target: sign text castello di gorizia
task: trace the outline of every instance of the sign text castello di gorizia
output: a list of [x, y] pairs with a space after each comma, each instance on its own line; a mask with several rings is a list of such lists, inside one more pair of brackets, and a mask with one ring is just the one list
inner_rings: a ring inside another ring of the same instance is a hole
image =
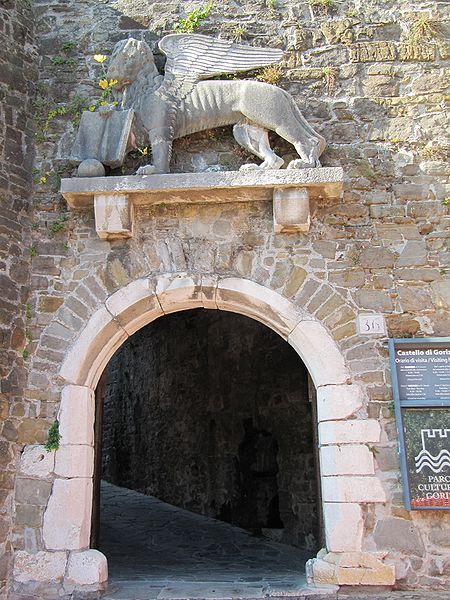
[[396, 418], [399, 437], [399, 445], [405, 504], [408, 509], [424, 510], [437, 509], [450, 509], [450, 338], [417, 338], [413, 339], [390, 339], [389, 344]]

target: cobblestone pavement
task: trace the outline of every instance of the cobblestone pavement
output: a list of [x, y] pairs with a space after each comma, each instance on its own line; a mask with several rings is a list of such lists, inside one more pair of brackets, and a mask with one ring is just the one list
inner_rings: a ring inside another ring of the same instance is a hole
[[152, 497], [102, 482], [102, 512], [100, 549], [108, 557], [109, 571], [109, 588], [102, 600], [214, 600], [236, 598], [255, 600], [269, 596], [306, 600], [450, 600], [450, 592], [398, 592], [342, 590], [338, 592], [333, 587], [317, 589], [307, 586], [304, 574], [304, 563], [311, 555], [295, 548], [254, 537], [243, 529], [172, 506]]
[[307, 586], [304, 571], [304, 563], [311, 555], [295, 548], [253, 536], [243, 529], [172, 506], [157, 499], [103, 482], [101, 495], [102, 499], [100, 549], [108, 558], [110, 584], [107, 599], [146, 600], [157, 597], [170, 599], [185, 598], [261, 598], [268, 594], [305, 595]]

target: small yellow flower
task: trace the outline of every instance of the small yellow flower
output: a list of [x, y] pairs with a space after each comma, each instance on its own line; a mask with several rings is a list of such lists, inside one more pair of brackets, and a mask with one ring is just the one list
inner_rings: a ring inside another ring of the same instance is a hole
[[94, 60], [99, 63], [103, 63], [106, 59], [107, 57], [105, 55], [101, 54], [97, 54], [93, 56]]
[[100, 79], [99, 81], [99, 85], [103, 90], [107, 89], [109, 85], [107, 80], [105, 79]]
[[88, 109], [90, 112], [94, 112], [96, 108], [96, 106], [94, 105], [90, 105], [88, 108]]
[[42, 186], [43, 185], [45, 184], [47, 180], [46, 176], [41, 176], [39, 180], [39, 182]]
[[118, 80], [114, 79], [110, 79], [109, 82], [109, 87], [111, 87], [117, 84], [118, 82]]
[[142, 156], [144, 156], [148, 155], [148, 147], [143, 147], [145, 148], [138, 148], [138, 150]]

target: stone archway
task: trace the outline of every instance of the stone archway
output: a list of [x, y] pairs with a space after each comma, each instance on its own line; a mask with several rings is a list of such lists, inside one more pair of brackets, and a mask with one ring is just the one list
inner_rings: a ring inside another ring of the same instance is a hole
[[[44, 516], [43, 539], [49, 558], [69, 551], [64, 580], [71, 585], [99, 585], [107, 578], [106, 559], [99, 551], [89, 550], [92, 498], [94, 407], [94, 391], [100, 376], [112, 355], [127, 338], [143, 326], [165, 314], [200, 307], [235, 312], [256, 319], [275, 331], [295, 349], [305, 364], [316, 386], [324, 525], [327, 551], [334, 553], [361, 553], [363, 530], [362, 505], [373, 502], [385, 502], [385, 495], [374, 469], [374, 457], [367, 446], [380, 440], [380, 425], [375, 419], [356, 418], [363, 405], [363, 390], [353, 382], [337, 345], [321, 323], [277, 293], [254, 282], [238, 278], [217, 278], [213, 276], [189, 276], [185, 274], [168, 274], [152, 279], [139, 279], [113, 293], [91, 317], [66, 356], [59, 373], [64, 382], [59, 413], [61, 444], [56, 457], [56, 477]], [[337, 580], [335, 568], [331, 575], [324, 561], [314, 559], [310, 573], [316, 582], [347, 583]]]

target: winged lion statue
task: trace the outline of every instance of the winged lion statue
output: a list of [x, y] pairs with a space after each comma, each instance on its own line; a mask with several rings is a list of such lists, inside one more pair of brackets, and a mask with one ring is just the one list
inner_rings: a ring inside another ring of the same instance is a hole
[[267, 130], [272, 130], [292, 144], [300, 157], [289, 164], [288, 168], [315, 167], [320, 166], [319, 158], [325, 147], [325, 140], [307, 123], [290, 94], [276, 86], [253, 80], [210, 80], [214, 76], [248, 70], [278, 62], [282, 57], [282, 50], [247, 46], [203, 35], [191, 34], [170, 34], [160, 39], [159, 48], [167, 57], [164, 77], [156, 68], [152, 52], [146, 42], [131, 38], [118, 42], [113, 51], [106, 77], [118, 81], [114, 88], [123, 92], [122, 108], [134, 110], [140, 129], [144, 131], [151, 146], [153, 164], [139, 168], [138, 174], [169, 173], [173, 140], [200, 131], [226, 125], [234, 125], [233, 133], [237, 143], [264, 161], [259, 165], [245, 165], [240, 168], [279, 169], [284, 162], [270, 147]]

